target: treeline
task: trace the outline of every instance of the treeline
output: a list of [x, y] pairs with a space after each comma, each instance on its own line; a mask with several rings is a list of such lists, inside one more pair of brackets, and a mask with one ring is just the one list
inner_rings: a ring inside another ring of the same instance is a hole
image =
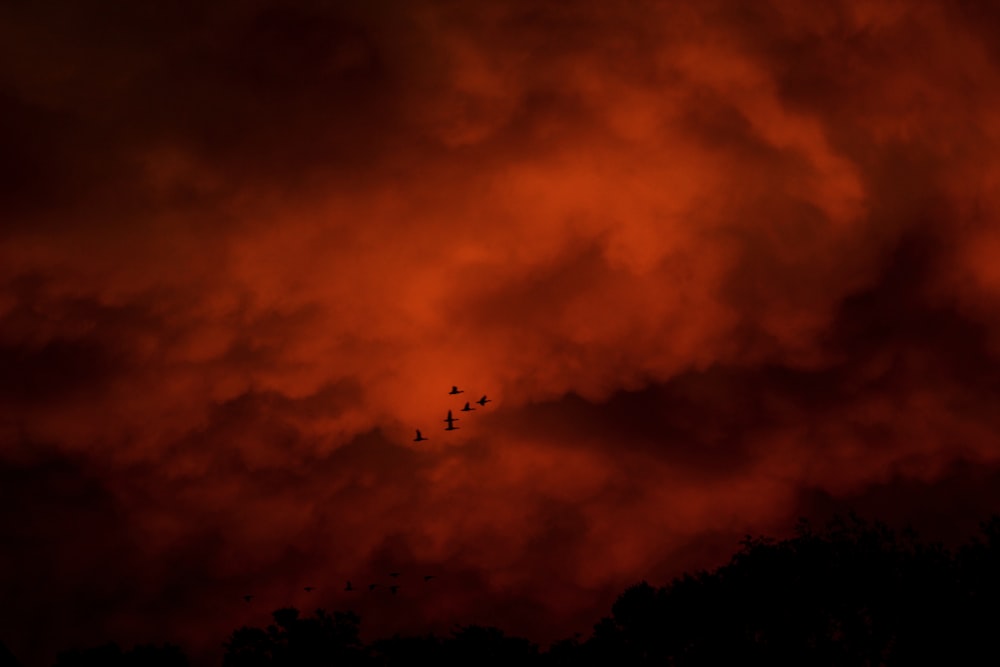
[[[759, 664], [778, 665], [829, 665], [1000, 664], [1000, 517], [993, 517], [970, 542], [953, 551], [920, 540], [913, 531], [894, 531], [880, 523], [869, 523], [854, 516], [835, 519], [819, 531], [802, 521], [791, 539], [746, 538], [729, 563], [713, 571], [687, 574], [660, 588], [642, 582], [627, 589], [586, 639], [563, 640], [543, 649], [526, 639], [508, 636], [495, 627], [460, 627], [447, 636], [397, 636], [365, 643], [359, 639], [360, 619], [350, 612], [329, 614], [321, 610], [304, 617], [295, 609], [278, 609], [267, 628], [241, 627], [226, 640], [223, 667], [310, 667], [354, 665], [377, 667], [426, 664], [494, 666], [691, 665]], [[176, 646], [138, 647], [126, 653], [114, 645], [59, 654], [56, 667], [133, 667], [186, 667], [188, 661]]]

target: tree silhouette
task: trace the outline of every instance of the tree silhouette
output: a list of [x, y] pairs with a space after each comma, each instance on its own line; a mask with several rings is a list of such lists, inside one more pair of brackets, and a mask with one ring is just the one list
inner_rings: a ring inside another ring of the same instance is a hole
[[4, 643], [0, 641], [0, 667], [20, 667], [20, 664]]
[[[617, 664], [709, 665], [739, 661], [777, 665], [879, 665], [948, 664], [997, 664], [1000, 654], [994, 638], [1000, 619], [997, 594], [1000, 590], [1000, 521], [994, 520], [983, 525], [983, 535], [954, 557], [939, 544], [922, 544], [910, 529], [897, 534], [882, 523], [868, 523], [854, 516], [835, 519], [820, 533], [801, 523], [794, 538], [782, 541], [747, 537], [729, 563], [713, 572], [684, 575], [660, 590], [643, 582], [626, 590], [613, 605], [611, 617], [600, 622], [585, 646], [593, 664], [615, 656]], [[978, 602], [991, 601], [984, 614]]]
[[442, 640], [434, 635], [427, 635], [412, 637], [401, 636], [397, 634], [388, 639], [383, 639], [373, 642], [371, 649], [374, 657], [373, 663], [384, 667], [400, 665], [434, 665], [441, 667], [447, 664]]
[[[360, 641], [360, 618], [351, 612], [328, 613], [320, 609], [305, 618], [294, 608], [277, 609], [267, 628], [240, 627], [224, 645], [223, 667], [305, 667], [366, 665], [386, 667], [432, 664], [441, 667], [509, 665], [567, 667], [666, 665], [677, 666], [743, 664], [890, 667], [921, 664], [1000, 665], [1000, 516], [982, 523], [979, 535], [954, 552], [921, 540], [911, 528], [896, 532], [880, 522], [867, 522], [853, 515], [833, 519], [820, 530], [801, 520], [791, 538], [783, 540], [748, 535], [728, 563], [712, 571], [685, 573], [661, 588], [642, 581], [624, 590], [588, 638], [557, 641], [544, 652], [527, 639], [509, 636], [496, 627], [456, 626], [449, 636], [395, 636], [366, 645]], [[177, 646], [137, 646], [126, 653], [113, 643], [84, 650], [60, 652], [55, 667], [187, 667], [187, 660]], [[0, 667], [17, 667], [14, 658], [0, 643]]]
[[148, 645], [138, 645], [129, 651], [123, 652], [117, 644], [113, 642], [88, 649], [64, 651], [57, 655], [55, 667], [188, 667], [189, 662], [186, 656], [177, 645], [167, 644], [162, 646]]
[[360, 618], [351, 612], [336, 612], [331, 616], [321, 609], [317, 609], [313, 617], [301, 618], [296, 608], [282, 608], [272, 613], [274, 623], [262, 630], [245, 626], [235, 631], [225, 644], [224, 667], [317, 667], [329, 665], [360, 665], [365, 663], [366, 650], [359, 638]]
[[497, 667], [509, 665], [520, 665], [531, 666], [539, 663], [539, 651], [536, 645], [523, 638], [506, 636], [499, 628], [473, 625], [456, 628], [453, 632], [451, 639], [444, 643], [444, 663], [448, 665], [481, 665], [485, 667]]

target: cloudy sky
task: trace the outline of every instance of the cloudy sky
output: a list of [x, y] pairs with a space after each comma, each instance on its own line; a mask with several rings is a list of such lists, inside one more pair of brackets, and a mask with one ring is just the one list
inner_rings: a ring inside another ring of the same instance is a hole
[[[947, 538], [967, 536], [1000, 502], [1000, 163], [1000, 13], [977, 2], [445, 2], [112, 2], [93, 5], [17, 0], [0, 5], [0, 630], [15, 654], [46, 660], [68, 646], [172, 640], [194, 655], [216, 656], [229, 631], [284, 605], [358, 610], [367, 633], [445, 631], [454, 623], [490, 623], [543, 642], [589, 630], [625, 586], [723, 562], [745, 533], [787, 534], [799, 515], [821, 518], [848, 508]], [[398, 570], [399, 595], [365, 590]], [[457, 410], [485, 393], [492, 401], [467, 414]], [[456, 410], [459, 431], [444, 432], [446, 410]]]

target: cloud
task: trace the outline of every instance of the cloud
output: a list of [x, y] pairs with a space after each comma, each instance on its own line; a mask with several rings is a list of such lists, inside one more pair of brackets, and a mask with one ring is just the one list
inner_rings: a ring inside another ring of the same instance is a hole
[[[996, 470], [997, 249], [997, 51], [988, 37], [996, 16], [973, 4], [763, 3], [567, 5], [510, 1], [491, 6], [327, 3], [119, 4], [100, 15], [15, 2], [0, 11], [0, 117], [11, 138], [0, 164], [0, 457], [4, 478], [34, 480], [2, 486], [5, 525], [15, 526], [14, 573], [0, 582], [15, 603], [3, 621], [25, 640], [14, 651], [35, 655], [90, 638], [179, 638], [209, 655], [233, 626], [266, 621], [266, 605], [356, 605], [378, 630], [446, 628], [453, 622], [489, 622], [550, 638], [586, 628], [628, 583], [715, 564], [748, 532], [785, 531], [800, 511], [819, 513], [854, 503], [931, 526], [924, 492], [944, 516], [995, 511], [996, 502], [970, 470]], [[344, 580], [363, 586], [396, 571], [438, 574], [433, 586], [405, 581], [406, 613], [385, 596], [345, 595]], [[485, 393], [493, 402], [466, 414], [457, 410]], [[456, 410], [460, 431], [442, 431], [446, 410]]]

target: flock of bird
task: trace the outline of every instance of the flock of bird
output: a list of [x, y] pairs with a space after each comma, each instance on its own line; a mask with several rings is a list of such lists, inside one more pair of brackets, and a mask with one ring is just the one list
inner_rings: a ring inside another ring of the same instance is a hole
[[[395, 582], [389, 585], [377, 583], [371, 583], [367, 585], [368, 592], [373, 592], [380, 588], [387, 588], [392, 595], [396, 595], [401, 585], [397, 583], [400, 572], [390, 572], [389, 576]], [[482, 407], [492, 401], [484, 394], [478, 401], [467, 401], [459, 411], [468, 412], [477, 410], [470, 404], [475, 403]], [[451, 431], [460, 429], [453, 423], [461, 420], [452, 416], [452, 410], [448, 409], [447, 417], [443, 420], [447, 425], [444, 430]], [[420, 429], [416, 429], [415, 442], [426, 441], [430, 439], [423, 436]], [[466, 392], [453, 385], [447, 395], [459, 395]], [[356, 590], [351, 581], [347, 580], [343, 591], [352, 593]], [[435, 575], [422, 575], [423, 582], [427, 583], [436, 578]], [[244, 602], [249, 603], [256, 597], [251, 594], [243, 595]], [[306, 586], [302, 589], [308, 594], [318, 589], [314, 586]]]
[[[401, 584], [395, 583], [400, 575], [400, 572], [392, 572], [388, 575], [393, 578], [394, 583], [387, 585], [379, 583], [371, 583], [367, 585], [368, 592], [373, 592], [380, 588], [385, 588], [393, 595], [397, 594]], [[347, 580], [343, 591], [348, 592], [353, 592], [356, 590], [351, 581]], [[423, 583], [427, 583], [436, 578], [436, 575], [422, 575]], [[302, 588], [307, 594], [317, 590], [316, 586], [306, 586]], [[250, 603], [256, 595], [248, 594], [243, 596], [245, 603]]]
[[[466, 412], [475, 411], [477, 408], [471, 407], [471, 403], [476, 403], [482, 407], [492, 401], [484, 395], [477, 401], [468, 401], [460, 411]], [[446, 417], [443, 421], [448, 424], [443, 430], [450, 431], [457, 430], [460, 428], [453, 424], [461, 419], [453, 417], [451, 408], [449, 409]], [[429, 438], [423, 436], [420, 429], [416, 429], [416, 433], [415, 442], [419, 442], [429, 440]], [[464, 390], [460, 390], [457, 386], [452, 386], [451, 390], [447, 395], [457, 395], [465, 393]]]
[[[372, 592], [381, 587], [386, 588], [390, 591], [391, 594], [396, 595], [399, 588], [400, 588], [400, 584], [393, 584], [386, 586], [382, 584], [374, 583], [370, 583], [367, 587], [369, 592]], [[343, 590], [346, 592], [351, 592], [355, 590], [350, 580], [348, 580]], [[423, 581], [426, 583], [435, 578], [435, 575], [423, 575]], [[394, 578], [394, 580], [400, 576], [400, 572], [393, 572], [388, 575]]]

